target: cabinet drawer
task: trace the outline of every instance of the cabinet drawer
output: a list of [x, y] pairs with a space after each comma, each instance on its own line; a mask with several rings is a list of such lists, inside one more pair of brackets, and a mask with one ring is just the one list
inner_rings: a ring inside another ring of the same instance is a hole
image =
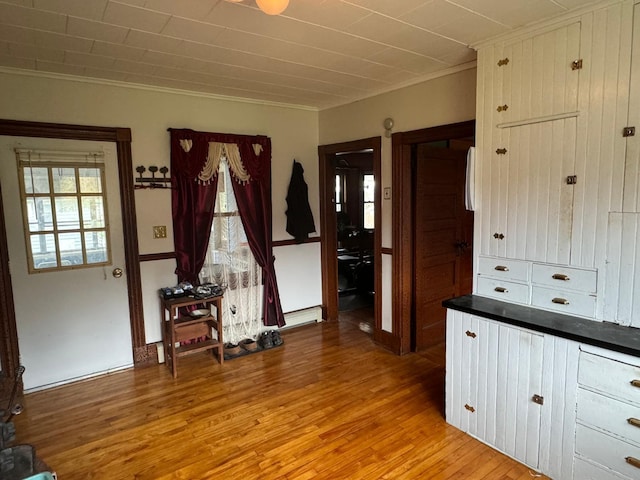
[[478, 294], [500, 300], [524, 304], [528, 304], [529, 300], [529, 287], [527, 284], [523, 284], [497, 279], [486, 277], [478, 277], [477, 288], [478, 286]]
[[529, 276], [530, 266], [529, 262], [518, 260], [495, 257], [484, 257], [480, 256], [478, 260], [478, 274], [480, 275], [525, 282], [529, 282]]
[[573, 480], [626, 480], [629, 478], [618, 475], [607, 469], [599, 467], [586, 461], [579, 457], [575, 459]]
[[536, 307], [561, 312], [570, 315], [575, 315], [587, 317], [595, 317], [596, 298], [592, 296], [582, 293], [542, 287], [534, 285], [532, 288], [532, 297], [531, 304]]
[[585, 352], [581, 352], [579, 361], [578, 382], [582, 385], [611, 396], [640, 405], [640, 388], [629, 383], [634, 380], [640, 380], [640, 367], [620, 362]]
[[594, 270], [581, 269], [563, 266], [538, 264], [532, 264], [532, 283], [551, 287], [562, 290], [572, 290], [582, 292], [587, 294], [592, 293], [596, 293], [597, 285], [597, 272]]
[[598, 463], [626, 476], [633, 478], [640, 478], [640, 468], [634, 466], [626, 461], [627, 456], [637, 459], [640, 464], [640, 447], [634, 446], [621, 440], [615, 438], [582, 425], [578, 424], [576, 428], [576, 453], [586, 458]]
[[[584, 389], [578, 389], [577, 414], [577, 418], [579, 422], [594, 426], [622, 437], [627, 440], [640, 444], [640, 407], [610, 398]], [[631, 424], [628, 419], [634, 420]]]

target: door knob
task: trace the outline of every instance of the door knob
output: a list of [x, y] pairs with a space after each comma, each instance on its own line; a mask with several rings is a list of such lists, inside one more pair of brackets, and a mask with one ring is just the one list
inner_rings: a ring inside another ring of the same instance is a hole
[[115, 268], [112, 272], [113, 277], [116, 278], [121, 278], [123, 274], [123, 270], [120, 268]]

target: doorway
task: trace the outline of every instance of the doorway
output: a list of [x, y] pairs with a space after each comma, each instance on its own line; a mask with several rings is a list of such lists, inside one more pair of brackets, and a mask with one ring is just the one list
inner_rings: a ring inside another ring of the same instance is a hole
[[117, 163], [114, 143], [104, 142], [0, 136], [0, 181], [3, 185], [4, 204], [15, 206], [5, 212], [8, 251], [11, 262], [11, 278], [21, 364], [25, 367], [24, 388], [29, 390], [40, 389], [128, 367], [133, 364], [125, 278], [112, 272], [123, 272], [125, 265]]
[[323, 318], [327, 321], [338, 321], [341, 300], [344, 308], [347, 296], [357, 301], [368, 298], [372, 300], [374, 316], [373, 323], [374, 340], [381, 335], [380, 299], [381, 281], [381, 237], [380, 233], [381, 201], [380, 180], [381, 176], [381, 137], [374, 137], [369, 139], [319, 146], [320, 208], [322, 278], [323, 292]]
[[[427, 284], [418, 284], [417, 277], [422, 281], [427, 277], [416, 265], [416, 242], [421, 240], [416, 240], [416, 216], [424, 214], [423, 209], [416, 206], [416, 195], [424, 195], [416, 191], [416, 165], [419, 149], [423, 147], [425, 156], [431, 153], [431, 149], [439, 147], [449, 150], [451, 146], [459, 147], [473, 141], [475, 134], [475, 120], [394, 134], [392, 138], [392, 189], [394, 193], [392, 243], [393, 254], [392, 271], [392, 326], [397, 342], [395, 351], [400, 354], [414, 351], [425, 338], [418, 339], [418, 333], [428, 339], [427, 343], [444, 345], [444, 324], [439, 320], [421, 320], [439, 307], [442, 316], [441, 301], [447, 298], [471, 292], [472, 264], [466, 267], [457, 260], [451, 261], [451, 254], [440, 258], [436, 253], [430, 260], [427, 254], [427, 265], [433, 266], [430, 279], [426, 278]], [[458, 254], [472, 257], [471, 234], [467, 238], [449, 239], [454, 256]], [[460, 285], [443, 288], [436, 283], [449, 275], [450, 280], [460, 281]], [[437, 242], [445, 237], [434, 233], [431, 240], [435, 244], [428, 248], [431, 253], [437, 251]], [[426, 228], [438, 230], [437, 220], [432, 218], [433, 223], [427, 224]], [[416, 318], [418, 305], [426, 306], [426, 311], [419, 314], [420, 318]], [[435, 190], [438, 184], [436, 179], [433, 186], [426, 188], [426, 195]], [[425, 175], [431, 177], [435, 174], [427, 168]], [[466, 229], [470, 232], [474, 229], [467, 224]], [[442, 262], [443, 258], [449, 258], [447, 271], [447, 261]], [[426, 331], [419, 329], [418, 326], [426, 327]]]
[[[115, 146], [119, 172], [120, 206], [122, 212], [125, 262], [125, 280], [127, 285], [128, 303], [128, 321], [130, 322], [131, 340], [134, 362], [136, 366], [157, 361], [157, 351], [155, 345], [146, 346], [142, 305], [142, 296], [139, 260], [131, 152], [131, 132], [129, 128], [106, 127], [46, 123], [10, 120], [0, 120], [0, 135], [45, 138], [50, 138], [113, 142]], [[11, 280], [7, 250], [7, 240], [3, 221], [0, 231], [0, 251], [2, 287], [0, 294], [0, 320], [2, 332], [9, 336], [3, 340], [0, 355], [3, 379], [13, 378], [20, 361]]]

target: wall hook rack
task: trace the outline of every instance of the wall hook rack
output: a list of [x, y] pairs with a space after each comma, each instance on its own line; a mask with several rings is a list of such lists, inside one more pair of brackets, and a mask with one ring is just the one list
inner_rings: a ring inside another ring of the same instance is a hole
[[[151, 188], [171, 188], [171, 178], [167, 176], [169, 172], [169, 168], [165, 166], [159, 168], [152, 165], [147, 168], [144, 166], [137, 166], [135, 170], [138, 174], [138, 177], [134, 179], [137, 184], [135, 186], [136, 189]], [[151, 177], [144, 177], [143, 175], [147, 170], [151, 173]], [[158, 171], [162, 176], [155, 177]]]

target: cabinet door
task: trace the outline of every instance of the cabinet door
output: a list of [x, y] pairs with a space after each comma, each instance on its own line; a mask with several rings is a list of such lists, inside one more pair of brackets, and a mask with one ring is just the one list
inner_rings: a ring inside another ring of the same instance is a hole
[[578, 82], [581, 68], [572, 64], [580, 59], [580, 39], [581, 23], [578, 22], [528, 38], [504, 44], [503, 57], [494, 65], [502, 79], [502, 88], [495, 107], [496, 124], [525, 121], [529, 119], [540, 118], [577, 111], [578, 107]]
[[449, 310], [447, 329], [446, 418], [449, 423], [474, 436], [533, 468], [537, 468], [540, 434], [541, 406], [532, 401], [533, 395], [542, 393], [542, 365], [543, 337], [538, 335], [477, 317]]
[[484, 239], [491, 244], [490, 253], [501, 256], [552, 263], [569, 264], [571, 249], [572, 213], [574, 186], [567, 183], [567, 178], [575, 173], [577, 118], [569, 118], [500, 129], [500, 147], [507, 150], [503, 155], [491, 151], [492, 159], [490, 185], [483, 189], [488, 201], [491, 226], [488, 230], [504, 234], [499, 238]]

